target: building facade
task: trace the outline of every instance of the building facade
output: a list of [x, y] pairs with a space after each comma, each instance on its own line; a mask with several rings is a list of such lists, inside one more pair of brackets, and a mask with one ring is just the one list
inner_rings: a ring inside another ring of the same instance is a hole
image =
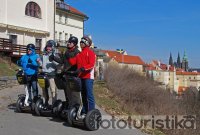
[[52, 0], [34, 0], [30, 1], [24, 0], [0, 0], [0, 37], [3, 38], [9, 39], [11, 40], [13, 44], [25, 45], [29, 43], [34, 43], [38, 47], [43, 48], [45, 44], [45, 43], [48, 39], [52, 39], [54, 35], [54, 11], [53, 9], [49, 7], [54, 7], [54, 1]]
[[58, 0], [57, 0], [56, 5], [55, 25], [55, 39], [61, 46], [65, 46], [66, 41], [72, 36], [76, 36], [79, 40], [79, 42], [81, 38], [84, 34], [84, 20], [85, 22], [88, 18], [85, 14], [81, 12], [69, 5], [62, 1]]
[[84, 21], [89, 18], [84, 14], [71, 6], [67, 4], [62, 0], [33, 0], [29, 1], [25, 0], [0, 0], [0, 38], [10, 39], [13, 44], [22, 45], [26, 45], [31, 42], [41, 49], [42, 51], [44, 47], [47, 40], [51, 39], [55, 39], [59, 44], [64, 46], [69, 37], [73, 35], [80, 39], [84, 34]]

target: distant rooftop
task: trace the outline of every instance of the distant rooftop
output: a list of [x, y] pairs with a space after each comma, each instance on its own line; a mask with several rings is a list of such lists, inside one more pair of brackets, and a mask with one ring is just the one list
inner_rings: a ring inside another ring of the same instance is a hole
[[75, 8], [62, 1], [57, 1], [56, 4], [57, 9], [58, 9], [71, 13], [81, 16], [87, 19], [88, 19], [88, 16]]

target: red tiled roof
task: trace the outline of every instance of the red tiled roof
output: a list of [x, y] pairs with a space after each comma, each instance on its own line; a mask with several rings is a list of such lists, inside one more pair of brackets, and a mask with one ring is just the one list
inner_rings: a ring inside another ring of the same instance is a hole
[[147, 68], [145, 69], [150, 70], [156, 70], [156, 67], [152, 64], [147, 64]]
[[176, 75], [200, 75], [200, 72], [178, 72], [180, 71], [176, 72]]
[[178, 94], [180, 95], [185, 91], [189, 88], [188, 87], [180, 86], [178, 88]]
[[144, 61], [138, 56], [124, 55], [119, 53], [115, 51], [105, 50], [101, 50], [104, 52], [108, 54], [108, 56], [114, 59], [118, 62], [120, 63], [131, 64], [145, 65]]
[[[174, 71], [175, 68], [174, 66], [169, 65], [159, 62], [158, 60], [154, 60], [150, 63], [151, 64], [151, 66], [155, 67], [155, 68], [158, 67], [160, 70], [167, 71], [169, 70], [169, 71]], [[160, 63], [160, 66], [159, 63]], [[168, 67], [169, 66], [169, 67]], [[168, 69], [169, 68], [169, 69]]]
[[87, 18], [88, 18], [87, 15], [81, 12], [75, 8], [71, 6], [64, 2], [57, 2], [56, 5], [56, 7], [62, 10], [68, 11], [75, 14], [83, 16]]
[[86, 15], [78, 10], [71, 6], [69, 6], [69, 8], [70, 12], [78, 14], [83, 16], [87, 16]]

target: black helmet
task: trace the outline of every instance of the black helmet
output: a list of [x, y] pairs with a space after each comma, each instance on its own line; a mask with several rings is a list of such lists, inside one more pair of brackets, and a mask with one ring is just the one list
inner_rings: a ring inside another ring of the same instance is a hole
[[56, 42], [53, 40], [48, 40], [46, 43], [46, 48], [47, 46], [50, 47], [55, 47], [56, 46]]
[[86, 36], [84, 36], [82, 37], [80, 42], [85, 44], [87, 46], [91, 46], [92, 44], [92, 39], [91, 41], [90, 37]]
[[76, 46], [78, 43], [78, 38], [74, 36], [71, 36], [68, 41], [68, 43], [74, 43]]
[[30, 49], [35, 50], [35, 45], [33, 44], [28, 44], [27, 47], [27, 49]]

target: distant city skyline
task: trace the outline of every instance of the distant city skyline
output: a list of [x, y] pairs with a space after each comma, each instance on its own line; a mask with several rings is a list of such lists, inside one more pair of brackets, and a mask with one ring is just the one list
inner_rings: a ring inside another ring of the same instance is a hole
[[168, 63], [170, 53], [171, 51], [174, 61], [180, 52], [181, 61], [185, 50], [188, 57], [189, 67], [196, 68], [200, 68], [200, 21], [200, 0], [193, 0], [192, 2], [188, 0], [169, 0], [165, 1], [157, 0], [117, 0], [113, 1], [109, 0], [66, 0], [67, 3], [88, 15], [89, 19], [85, 23], [85, 34], [91, 34], [94, 42], [96, 46], [102, 49], [107, 49], [111, 50], [122, 49], [126, 50], [128, 54], [133, 55], [137, 55], [141, 57], [145, 62], [149, 62], [152, 60], [160, 60], [164, 63]]

